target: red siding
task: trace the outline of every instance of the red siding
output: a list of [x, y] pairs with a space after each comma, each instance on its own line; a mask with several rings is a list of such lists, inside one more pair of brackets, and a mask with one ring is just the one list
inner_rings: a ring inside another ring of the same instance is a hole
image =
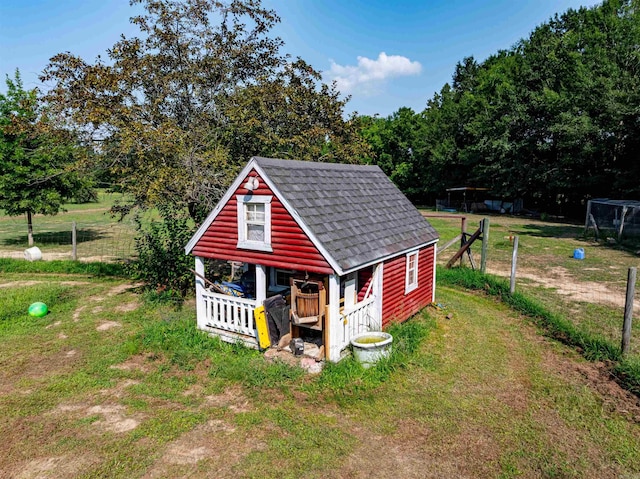
[[246, 178], [242, 181], [241, 185], [234, 193], [193, 249], [192, 254], [203, 257], [217, 259], [238, 261], [275, 267], [328, 274], [332, 274], [333, 270], [305, 233], [286, 210], [282, 204], [253, 169], [248, 176], [259, 177], [259, 187], [252, 193], [256, 195], [268, 195], [273, 196], [271, 204], [271, 245], [274, 252], [264, 252], [237, 248], [238, 237], [236, 195], [244, 195], [250, 192], [243, 187]]
[[372, 279], [373, 267], [368, 267], [358, 271], [358, 284], [359, 288], [358, 293], [358, 301], [362, 301]]
[[382, 321], [383, 327], [392, 321], [404, 321], [432, 302], [433, 291], [434, 245], [420, 249], [418, 257], [418, 287], [405, 296], [406, 254], [385, 261], [383, 271], [383, 288]]

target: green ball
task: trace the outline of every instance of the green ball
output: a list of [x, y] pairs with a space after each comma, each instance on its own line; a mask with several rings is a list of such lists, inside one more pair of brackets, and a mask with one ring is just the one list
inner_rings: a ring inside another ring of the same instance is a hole
[[46, 304], [42, 302], [35, 302], [29, 306], [28, 311], [29, 315], [31, 316], [38, 317], [42, 317], [48, 314], [48, 308]]

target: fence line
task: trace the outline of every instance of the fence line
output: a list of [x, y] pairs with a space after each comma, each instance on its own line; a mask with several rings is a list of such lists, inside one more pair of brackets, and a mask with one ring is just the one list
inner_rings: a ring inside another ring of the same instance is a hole
[[[111, 223], [103, 223], [78, 222], [74, 221], [67, 223], [58, 223], [53, 226], [36, 228], [34, 234], [34, 245], [40, 249], [44, 260], [71, 259], [88, 262], [109, 262], [132, 259], [135, 255], [135, 230], [132, 224], [127, 222]], [[23, 258], [25, 250], [29, 247], [26, 231], [26, 227], [22, 222], [14, 221], [3, 221], [0, 227], [0, 257]]]
[[[490, 241], [485, 242], [486, 254], [482, 255], [483, 244], [477, 240], [470, 249], [474, 258], [486, 260], [486, 273], [501, 277], [507, 281], [512, 292], [517, 290], [537, 300], [552, 312], [562, 315], [590, 335], [607, 339], [613, 344], [620, 345], [626, 308], [631, 312], [640, 313], [640, 302], [634, 292], [627, 302], [627, 270], [638, 262], [631, 257], [626, 267], [619, 262], [610, 264], [601, 253], [596, 254], [596, 245], [575, 241], [575, 235], [555, 237], [554, 225], [549, 225], [550, 230], [546, 231], [534, 238], [525, 234], [524, 239], [501, 223], [502, 219], [492, 219]], [[625, 329], [630, 335], [628, 354], [640, 356], [640, 322], [629, 322]], [[457, 218], [452, 218], [440, 240], [444, 247], [457, 236]], [[452, 259], [456, 250], [452, 247], [438, 256], [438, 262], [443, 265]], [[574, 248], [585, 245], [586, 257], [575, 254]], [[523, 231], [522, 225], [514, 231]]]

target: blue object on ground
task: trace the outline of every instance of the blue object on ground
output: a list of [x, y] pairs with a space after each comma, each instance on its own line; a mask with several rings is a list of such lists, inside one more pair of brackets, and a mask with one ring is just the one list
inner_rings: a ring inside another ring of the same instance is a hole
[[585, 259], [585, 253], [583, 248], [577, 248], [574, 250], [573, 257], [575, 259], [581, 260]]

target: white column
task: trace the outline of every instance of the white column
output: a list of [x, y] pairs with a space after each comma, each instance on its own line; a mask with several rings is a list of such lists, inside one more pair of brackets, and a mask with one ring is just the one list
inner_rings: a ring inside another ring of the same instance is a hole
[[437, 247], [437, 243], [436, 243], [432, 246], [433, 250], [433, 263], [432, 265], [433, 269], [432, 290], [432, 303], [436, 302], [435, 301], [436, 287], [436, 273]]
[[336, 274], [329, 276], [329, 320], [327, 326], [329, 329], [329, 360], [333, 362], [339, 361], [342, 344], [342, 337], [343, 327], [342, 320], [339, 309], [340, 295], [340, 277]]
[[373, 290], [375, 297], [375, 303], [376, 316], [375, 320], [377, 324], [373, 329], [376, 330], [382, 330], [383, 298], [383, 269], [384, 263], [380, 262], [375, 268], [373, 273], [374, 275], [374, 281]]
[[267, 288], [266, 267], [263, 265], [256, 265], [256, 276], [255, 291], [257, 306], [260, 306], [266, 298]]
[[205, 276], [205, 270], [203, 258], [196, 256], [195, 259], [195, 270], [201, 277], [195, 274], [196, 297], [196, 302], [197, 324], [201, 329], [206, 323], [206, 307], [203, 295], [205, 288], [204, 280], [201, 278]]

